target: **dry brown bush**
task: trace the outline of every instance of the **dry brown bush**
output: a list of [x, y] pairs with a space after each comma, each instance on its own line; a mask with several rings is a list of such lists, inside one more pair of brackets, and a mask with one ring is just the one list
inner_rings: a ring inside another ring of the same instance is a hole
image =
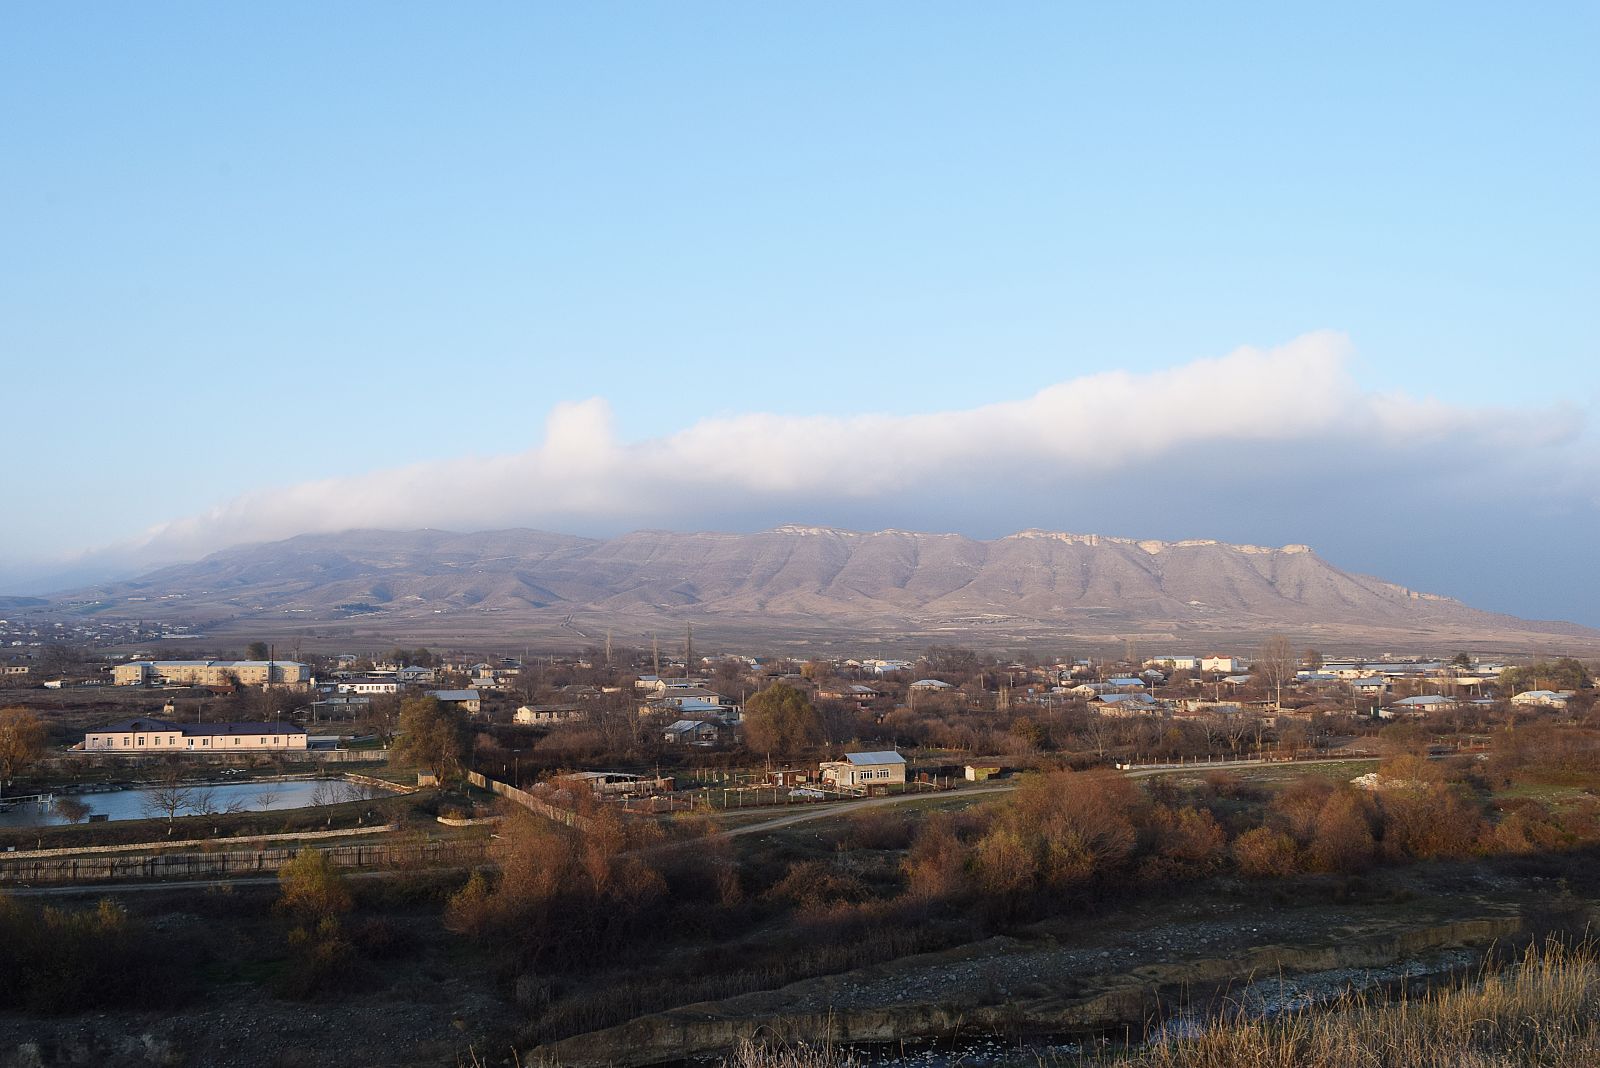
[[1347, 787], [1336, 790], [1330, 795], [1317, 815], [1314, 833], [1307, 851], [1312, 867], [1317, 871], [1350, 873], [1365, 870], [1375, 859], [1375, 845], [1370, 816], [1370, 800]]
[[1299, 868], [1298, 850], [1294, 839], [1284, 832], [1267, 827], [1259, 827], [1243, 833], [1234, 843], [1232, 851], [1235, 862], [1241, 874], [1254, 878], [1271, 878], [1288, 876], [1295, 873]]

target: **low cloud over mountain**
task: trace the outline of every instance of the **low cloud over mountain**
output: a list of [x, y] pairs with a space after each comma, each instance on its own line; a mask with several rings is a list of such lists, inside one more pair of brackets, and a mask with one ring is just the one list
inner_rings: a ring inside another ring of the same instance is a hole
[[[1584, 438], [1583, 410], [1567, 397], [1538, 412], [1485, 406], [1469, 408], [1361, 388], [1348, 342], [1336, 334], [1316, 332], [1270, 351], [1250, 348], [1152, 373], [1107, 372], [1058, 383], [1017, 401], [917, 415], [796, 416], [757, 414], [687, 417], [685, 430], [633, 441], [619, 433], [603, 399], [555, 406], [540, 444], [511, 455], [457, 458], [249, 492], [76, 561], [103, 574], [187, 559], [230, 545], [355, 528], [538, 526], [603, 536], [641, 527], [753, 530], [797, 517], [846, 526], [949, 529], [984, 538], [1033, 525], [1181, 538], [1201, 533], [1231, 540], [1315, 541], [1362, 567], [1527, 614], [1584, 616], [1592, 588], [1580, 593], [1561, 571], [1577, 564], [1582, 530], [1596, 518], [1600, 476]], [[818, 383], [796, 375], [796, 388], [815, 391], [818, 410], [895, 387], [864, 370], [859, 381]]]

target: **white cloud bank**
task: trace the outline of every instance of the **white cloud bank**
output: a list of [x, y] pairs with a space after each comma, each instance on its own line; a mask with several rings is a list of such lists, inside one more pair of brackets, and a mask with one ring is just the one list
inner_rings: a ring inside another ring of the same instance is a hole
[[[633, 442], [619, 437], [604, 399], [558, 405], [550, 414], [543, 443], [511, 455], [457, 458], [252, 492], [94, 554], [138, 565], [189, 559], [227, 545], [362, 527], [478, 529], [520, 525], [580, 533], [650, 526], [714, 529], [739, 521], [829, 522], [879, 506], [937, 495], [945, 516], [987, 514], [999, 486], [1018, 492], [1060, 493], [1090, 485], [1104, 487], [1207, 456], [1230, 468], [1216, 488], [1239, 487], [1293, 453], [1319, 465], [1339, 465], [1356, 456], [1377, 457], [1392, 471], [1425, 465], [1440, 480], [1477, 478], [1493, 464], [1567, 452], [1584, 425], [1581, 411], [1568, 406], [1535, 411], [1459, 407], [1424, 398], [1364, 390], [1353, 376], [1351, 347], [1341, 335], [1320, 331], [1273, 349], [1248, 348], [1152, 373], [1105, 372], [1065, 381], [1020, 400], [928, 414], [795, 417], [763, 414], [708, 418], [664, 437]], [[1581, 483], [1592, 500], [1595, 472], [1566, 467], [1561, 477]]]

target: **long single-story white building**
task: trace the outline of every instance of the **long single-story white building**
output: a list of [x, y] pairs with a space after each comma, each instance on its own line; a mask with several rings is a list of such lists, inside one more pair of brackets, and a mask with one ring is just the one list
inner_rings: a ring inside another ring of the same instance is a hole
[[220, 753], [303, 751], [307, 749], [308, 736], [304, 728], [295, 724], [256, 722], [232, 723], [178, 723], [155, 719], [133, 719], [93, 729], [86, 733], [81, 749], [91, 752], [114, 752], [119, 754]]

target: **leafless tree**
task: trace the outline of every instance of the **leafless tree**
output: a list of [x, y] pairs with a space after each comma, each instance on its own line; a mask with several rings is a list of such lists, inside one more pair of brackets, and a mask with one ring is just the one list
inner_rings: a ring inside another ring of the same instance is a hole
[[75, 825], [81, 823], [90, 813], [90, 806], [77, 798], [69, 797], [62, 797], [55, 800], [52, 807], [55, 813], [69, 823]]
[[171, 831], [170, 825], [179, 813], [191, 807], [194, 795], [193, 788], [186, 784], [174, 774], [169, 776], [160, 784], [147, 792], [141, 804], [142, 811], [148, 817], [153, 818], [165, 815], [169, 823], [169, 835]]
[[1275, 695], [1275, 704], [1281, 707], [1282, 689], [1285, 682], [1294, 677], [1297, 660], [1292, 644], [1288, 638], [1282, 635], [1273, 635], [1264, 642], [1256, 659], [1255, 668], [1265, 684], [1273, 688]]

